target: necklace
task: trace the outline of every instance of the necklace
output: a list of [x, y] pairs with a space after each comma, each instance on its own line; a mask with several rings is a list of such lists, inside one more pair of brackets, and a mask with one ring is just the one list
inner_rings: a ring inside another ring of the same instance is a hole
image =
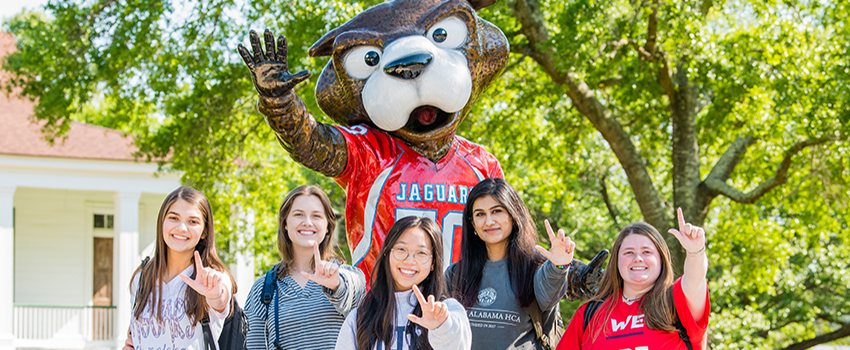
[[622, 299], [624, 302], [631, 303], [639, 300], [643, 297], [641, 296], [640, 296], [633, 298], [629, 298], [622, 294]]

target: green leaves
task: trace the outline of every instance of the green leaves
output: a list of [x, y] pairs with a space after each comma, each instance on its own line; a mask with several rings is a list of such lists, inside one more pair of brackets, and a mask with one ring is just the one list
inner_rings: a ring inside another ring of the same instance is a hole
[[[543, 218], [570, 233], [577, 244], [577, 258], [588, 261], [601, 249], [609, 249], [621, 226], [645, 219], [646, 210], [662, 210], [670, 219], [676, 207], [686, 207], [708, 231], [709, 279], [713, 309], [709, 339], [713, 349], [763, 349], [787, 347], [831, 333], [847, 324], [850, 247], [850, 34], [850, 3], [807, 0], [773, 1], [726, 0], [722, 1], [540, 0], [548, 41], [532, 48], [516, 14], [516, 1], [502, 1], [478, 13], [504, 30], [513, 50], [507, 70], [477, 102], [457, 134], [483, 145], [500, 159], [508, 181], [523, 193], [544, 241]], [[284, 195], [298, 184], [319, 183], [342, 212], [344, 192], [329, 179], [296, 165], [278, 144], [256, 108], [256, 93], [235, 49], [238, 43], [246, 44], [249, 29], [287, 35], [291, 72], [307, 69], [316, 77], [329, 59], [308, 57], [307, 49], [326, 32], [379, 1], [258, 1], [164, 2], [151, 0], [84, 2], [54, 0], [44, 13], [26, 11], [3, 24], [18, 39], [18, 52], [6, 57], [2, 67], [13, 74], [3, 90], [19, 89], [24, 97], [39, 100], [35, 117], [44, 122], [47, 137], [61, 137], [71, 119], [96, 124], [133, 134], [142, 159], [159, 162], [163, 171], [181, 171], [185, 183], [202, 189], [214, 203], [221, 255], [233, 256], [236, 239], [246, 237], [245, 223], [253, 216], [255, 232], [246, 249], [254, 250], [260, 272], [276, 262], [277, 209]], [[614, 154], [610, 136], [568, 96], [577, 96], [538, 64], [539, 52], [551, 54], [557, 73], [587, 86], [603, 117], [615, 122], [638, 153], [639, 159], [618, 159]], [[737, 138], [755, 138], [720, 182], [746, 194], [775, 177], [780, 182], [752, 204], [740, 204], [702, 182]], [[675, 141], [682, 136], [696, 136], [692, 196], [674, 196], [673, 178], [680, 174], [674, 166]], [[329, 122], [315, 104], [315, 78], [295, 88], [317, 120]], [[624, 162], [646, 167], [648, 183], [625, 175]], [[636, 191], [654, 192], [660, 200], [661, 209], [637, 203]], [[673, 131], [675, 113], [694, 127]], [[565, 302], [561, 308], [569, 316], [580, 304]], [[814, 140], [824, 140], [799, 149], [795, 145]], [[343, 238], [340, 251], [348, 253]]]

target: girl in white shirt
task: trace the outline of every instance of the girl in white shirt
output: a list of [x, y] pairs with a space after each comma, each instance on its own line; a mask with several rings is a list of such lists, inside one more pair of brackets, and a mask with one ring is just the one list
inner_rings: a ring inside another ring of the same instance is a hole
[[[126, 346], [139, 350], [184, 349], [201, 350], [207, 348], [218, 349], [218, 341], [224, 320], [231, 310], [231, 297], [237, 290], [229, 272], [218, 258], [216, 252], [212, 209], [206, 197], [194, 188], [181, 186], [166, 197], [159, 212], [157, 223], [156, 248], [152, 259], [137, 269], [130, 287], [135, 303]], [[210, 348], [205, 346], [201, 321], [204, 316], [209, 316], [211, 333], [216, 341]]]
[[468, 350], [471, 346], [471, 331], [465, 308], [454, 299], [448, 298], [443, 275], [441, 230], [432, 219], [410, 216], [398, 220], [388, 232], [372, 272], [371, 287], [360, 307], [348, 314], [340, 331], [335, 350]]

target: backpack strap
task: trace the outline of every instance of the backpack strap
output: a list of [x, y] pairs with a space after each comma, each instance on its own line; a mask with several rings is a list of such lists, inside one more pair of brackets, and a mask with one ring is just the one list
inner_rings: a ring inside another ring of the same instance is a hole
[[553, 350], [552, 344], [550, 344], [550, 340], [548, 335], [544, 333], [543, 329], [542, 320], [542, 314], [538, 302], [534, 299], [531, 304], [525, 309], [529, 313], [536, 335], [536, 339], [540, 340], [545, 350]]
[[280, 266], [280, 262], [266, 273], [264, 280], [262, 300], [263, 303], [266, 307], [266, 320], [268, 320], [269, 310], [269, 306], [274, 299], [273, 305], [274, 309], [275, 323], [275, 336], [274, 347], [279, 350], [281, 349], [279, 343], [279, 315], [276, 288], [277, 273]]
[[678, 331], [679, 336], [685, 344], [688, 350], [693, 350], [693, 347], [686, 329], [679, 318], [677, 316], [674, 326]]
[[[679, 336], [685, 344], [688, 350], [693, 350], [692, 344], [686, 329], [678, 316], [677, 312], [676, 314], [674, 326], [677, 330]], [[675, 306], [675, 292], [673, 297]]]
[[206, 311], [201, 321], [202, 328], [203, 332], [205, 347], [206, 350], [216, 350], [214, 343], [213, 337], [210, 326], [210, 322], [208, 314], [207, 315]]
[[266, 273], [264, 281], [262, 301], [264, 305], [268, 306], [272, 300], [275, 294], [276, 290], [275, 286], [276, 284], [276, 274], [280, 264], [277, 264], [271, 269]]
[[598, 299], [588, 302], [583, 315], [583, 333], [586, 332], [587, 327], [590, 322], [593, 316], [601, 305], [604, 303], [604, 299], [601, 300]]

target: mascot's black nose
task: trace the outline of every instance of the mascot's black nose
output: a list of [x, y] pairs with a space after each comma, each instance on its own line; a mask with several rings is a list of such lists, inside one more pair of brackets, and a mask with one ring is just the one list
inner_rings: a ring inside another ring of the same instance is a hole
[[410, 55], [395, 60], [385, 66], [384, 71], [388, 74], [403, 79], [415, 79], [424, 71], [433, 59], [432, 54], [422, 53]]

